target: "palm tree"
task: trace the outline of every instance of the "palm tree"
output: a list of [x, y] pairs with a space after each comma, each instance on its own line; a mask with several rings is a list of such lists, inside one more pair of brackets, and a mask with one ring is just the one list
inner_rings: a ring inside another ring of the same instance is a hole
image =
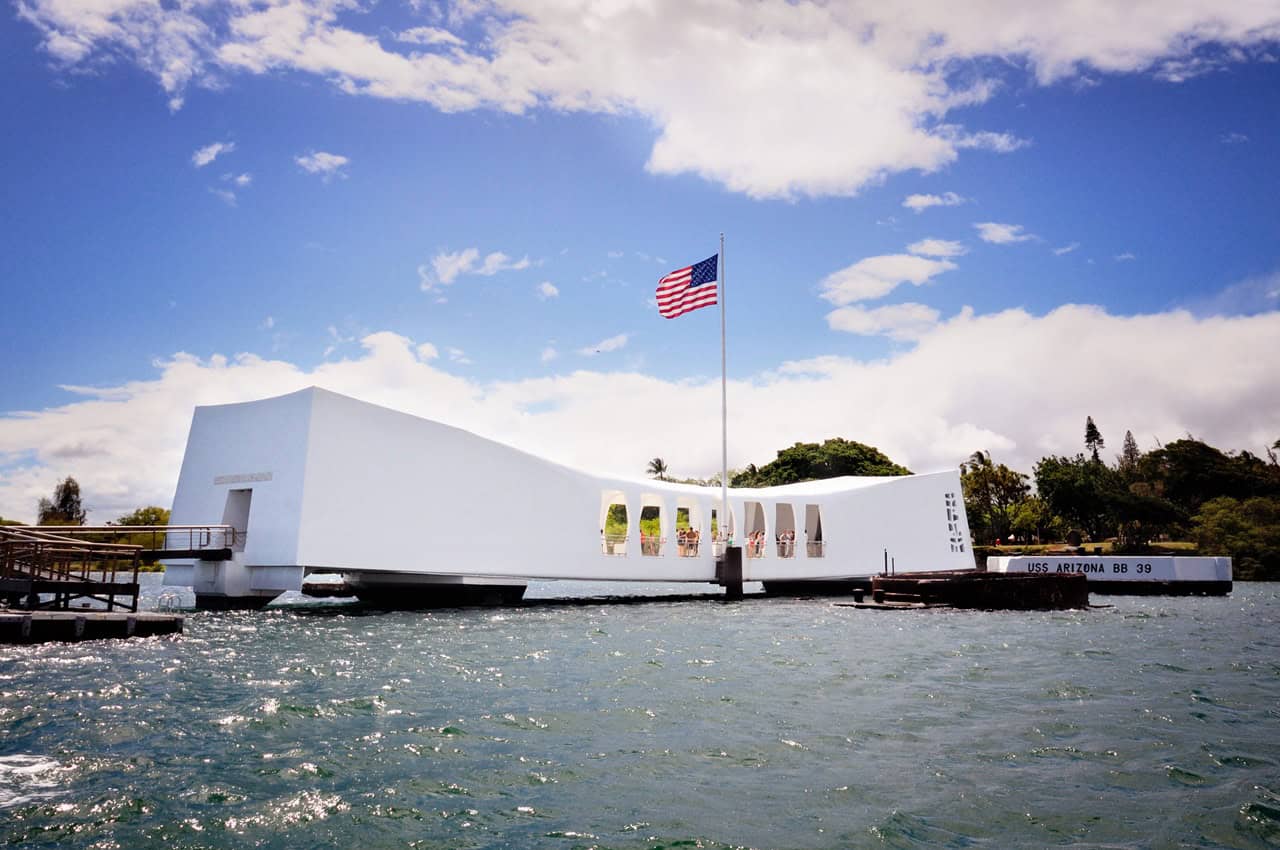
[[659, 457], [655, 457], [649, 462], [647, 472], [650, 476], [654, 476], [661, 480], [666, 480], [667, 465], [663, 459]]

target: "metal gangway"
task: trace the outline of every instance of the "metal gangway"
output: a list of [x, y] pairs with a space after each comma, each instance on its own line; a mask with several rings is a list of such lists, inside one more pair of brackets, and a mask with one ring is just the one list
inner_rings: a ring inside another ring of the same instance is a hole
[[119, 608], [137, 612], [139, 556], [140, 547], [124, 544], [93, 542], [36, 531], [29, 527], [0, 527], [0, 600], [8, 607], [29, 610], [69, 610], [74, 603], [86, 608], [91, 600], [100, 603], [109, 611]]
[[97, 601], [109, 611], [119, 608], [137, 612], [138, 574], [141, 564], [163, 559], [231, 560], [234, 551], [243, 547], [244, 534], [228, 525], [115, 526], [0, 526], [0, 606], [30, 610], [46, 609], [68, 610], [75, 604], [83, 607]]
[[131, 545], [139, 548], [142, 563], [171, 559], [194, 559], [214, 561], [231, 560], [233, 552], [243, 548], [245, 533], [225, 524], [208, 524], [204, 525], [155, 525], [141, 526], [110, 525], [94, 526], [10, 526], [9, 530], [22, 530], [33, 533], [52, 535], [86, 542]]

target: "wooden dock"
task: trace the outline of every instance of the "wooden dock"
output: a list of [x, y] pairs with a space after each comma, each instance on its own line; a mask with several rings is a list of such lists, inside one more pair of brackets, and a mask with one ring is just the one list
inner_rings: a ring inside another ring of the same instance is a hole
[[0, 605], [29, 610], [69, 610], [86, 603], [99, 605], [109, 612], [119, 609], [136, 614], [141, 546], [84, 540], [29, 527], [2, 527], [0, 531]]
[[141, 545], [77, 537], [78, 526], [69, 530], [26, 527], [0, 527], [0, 643], [25, 644], [155, 636], [182, 633], [183, 618], [175, 614], [137, 613]]
[[21, 609], [29, 611], [97, 611], [137, 613], [138, 575], [141, 562], [162, 559], [230, 560], [234, 549], [243, 544], [243, 534], [228, 525], [107, 526], [0, 526], [0, 608]]
[[184, 617], [172, 614], [87, 611], [28, 611], [0, 609], [0, 644], [26, 644], [46, 642], [69, 642], [90, 640], [161, 636], [183, 633]]

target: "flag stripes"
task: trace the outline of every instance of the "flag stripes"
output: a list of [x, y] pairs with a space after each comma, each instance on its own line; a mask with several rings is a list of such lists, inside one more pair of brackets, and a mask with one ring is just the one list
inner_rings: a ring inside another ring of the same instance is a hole
[[718, 254], [700, 262], [671, 272], [659, 280], [656, 295], [660, 313], [667, 318], [674, 318], [697, 309], [718, 304], [717, 270]]

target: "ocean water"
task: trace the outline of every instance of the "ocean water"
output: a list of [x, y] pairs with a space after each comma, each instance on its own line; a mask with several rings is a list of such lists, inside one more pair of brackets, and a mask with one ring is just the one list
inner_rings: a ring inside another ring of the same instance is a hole
[[0, 841], [26, 848], [414, 847], [419, 848], [1280, 847], [1280, 584], [1239, 584], [1227, 598], [1093, 598], [1114, 607], [1055, 613], [872, 612], [811, 600], [595, 602], [411, 613], [370, 612], [334, 604], [284, 605], [256, 613], [195, 613], [181, 638], [0, 648]]

